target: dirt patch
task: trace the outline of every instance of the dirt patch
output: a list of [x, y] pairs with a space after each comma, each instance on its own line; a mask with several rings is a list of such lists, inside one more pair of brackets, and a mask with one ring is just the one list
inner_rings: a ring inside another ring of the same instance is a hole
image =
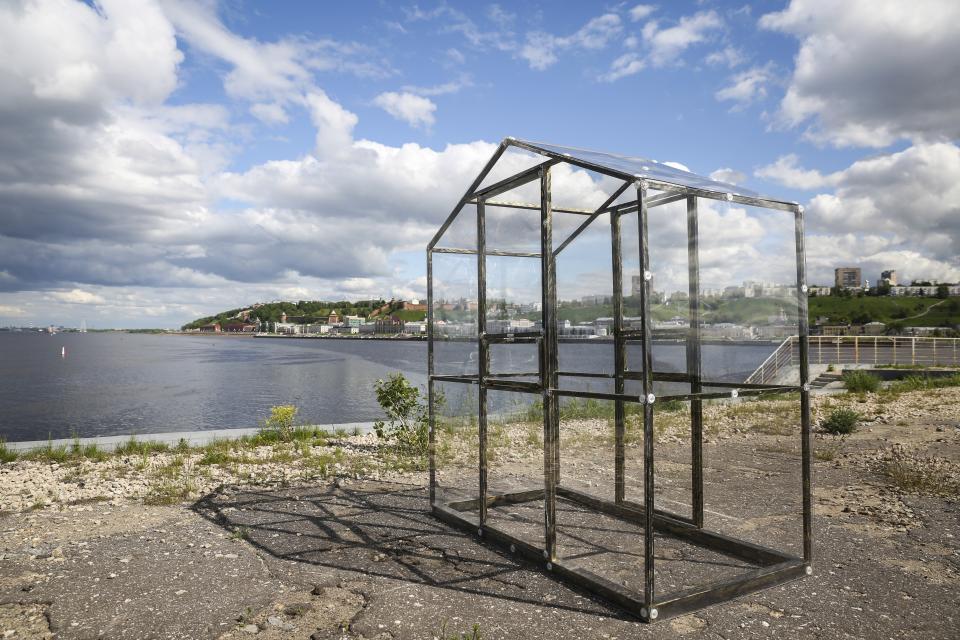
[[257, 612], [246, 612], [238, 618], [236, 627], [220, 636], [220, 640], [256, 637], [262, 640], [290, 640], [306, 638], [313, 640], [336, 640], [349, 633], [352, 621], [365, 605], [363, 594], [345, 587], [316, 587], [309, 593], [291, 592]]
[[0, 635], [4, 640], [11, 639], [15, 640], [19, 639], [46, 640], [55, 638], [50, 629], [46, 611], [46, 606], [34, 604], [0, 604]]

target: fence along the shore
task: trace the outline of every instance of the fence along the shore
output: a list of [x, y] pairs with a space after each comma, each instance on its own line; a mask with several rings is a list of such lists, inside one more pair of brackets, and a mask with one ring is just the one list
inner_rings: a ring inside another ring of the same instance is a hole
[[[809, 341], [809, 364], [848, 364], [960, 366], [960, 338], [872, 336], [810, 336]], [[765, 383], [776, 378], [783, 367], [799, 364], [798, 336], [791, 336], [783, 341], [775, 351], [746, 379], [746, 383]]]

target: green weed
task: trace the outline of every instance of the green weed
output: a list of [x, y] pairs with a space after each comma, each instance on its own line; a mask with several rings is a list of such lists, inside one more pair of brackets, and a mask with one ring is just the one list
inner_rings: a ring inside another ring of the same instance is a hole
[[857, 393], [876, 392], [880, 387], [881, 382], [880, 378], [866, 371], [860, 370], [844, 371], [843, 378], [845, 386], [848, 391]]
[[847, 408], [836, 408], [826, 418], [821, 421], [820, 428], [825, 432], [834, 435], [847, 435], [854, 432], [857, 428], [860, 415], [851, 409]]

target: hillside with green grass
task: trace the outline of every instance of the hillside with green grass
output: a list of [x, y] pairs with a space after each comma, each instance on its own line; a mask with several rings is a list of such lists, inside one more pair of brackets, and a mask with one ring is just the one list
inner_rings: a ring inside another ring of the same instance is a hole
[[241, 311], [250, 309], [249, 320], [254, 321], [258, 319], [262, 322], [279, 322], [285, 312], [288, 322], [304, 324], [326, 320], [332, 311], [336, 311], [340, 316], [351, 315], [366, 317], [387, 303], [383, 300], [363, 300], [359, 301], [309, 301], [264, 303], [253, 309], [253, 305], [229, 310], [213, 315], [200, 318], [182, 326], [183, 330], [194, 329], [214, 322], [225, 323], [236, 319]]
[[[930, 327], [954, 327], [960, 324], [960, 298], [866, 296], [852, 297], [824, 296], [809, 298], [809, 318], [812, 325], [822, 319], [828, 324], [864, 324], [875, 321], [896, 327], [925, 326]], [[780, 316], [781, 312], [789, 319], [796, 318], [796, 302], [788, 298], [707, 298], [702, 301], [701, 314], [703, 322], [712, 324], [725, 322], [743, 325], [766, 325], [770, 318]], [[612, 317], [613, 311], [611, 304], [589, 305], [574, 301], [561, 301], [557, 314], [561, 321], [568, 320], [572, 323], [590, 322], [599, 317]], [[687, 319], [689, 314], [686, 300], [678, 303], [652, 304], [651, 311], [654, 321], [662, 321], [677, 317]], [[640, 316], [639, 298], [625, 297], [624, 306], [626, 316]]]
[[882, 322], [888, 325], [948, 327], [960, 324], [960, 298], [865, 296], [853, 297], [819, 296], [809, 298], [809, 314], [812, 323], [823, 317], [829, 324], [865, 324], [869, 322]]

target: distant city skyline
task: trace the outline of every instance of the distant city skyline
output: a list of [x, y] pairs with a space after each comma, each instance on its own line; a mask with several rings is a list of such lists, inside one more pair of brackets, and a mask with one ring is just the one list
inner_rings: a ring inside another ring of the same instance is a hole
[[[168, 327], [252, 301], [425, 297], [425, 244], [500, 140], [507, 135], [679, 162], [694, 172], [800, 202], [806, 207], [809, 284], [828, 285], [838, 266], [857, 266], [874, 285], [884, 270], [895, 269], [899, 280], [960, 281], [960, 38], [960, 3], [944, 0], [920, 3], [801, 0], [755, 3], [690, 0], [659, 5], [566, 3], [550, 7], [456, 2], [287, 3], [165, 0], [17, 0], [0, 5], [0, 135], [6, 142], [0, 154], [0, 319], [7, 323], [98, 327]], [[720, 206], [705, 215], [717, 256], [750, 247], [764, 264], [777, 256], [783, 229], [757, 243], [757, 216]], [[567, 298], [600, 295], [604, 276], [591, 248], [574, 254], [566, 274]], [[704, 288], [720, 289], [757, 275], [746, 261], [730, 271], [704, 269]], [[683, 269], [668, 254], [656, 277], [664, 291], [682, 290]], [[788, 261], [782, 260], [769, 279], [788, 282]]]

